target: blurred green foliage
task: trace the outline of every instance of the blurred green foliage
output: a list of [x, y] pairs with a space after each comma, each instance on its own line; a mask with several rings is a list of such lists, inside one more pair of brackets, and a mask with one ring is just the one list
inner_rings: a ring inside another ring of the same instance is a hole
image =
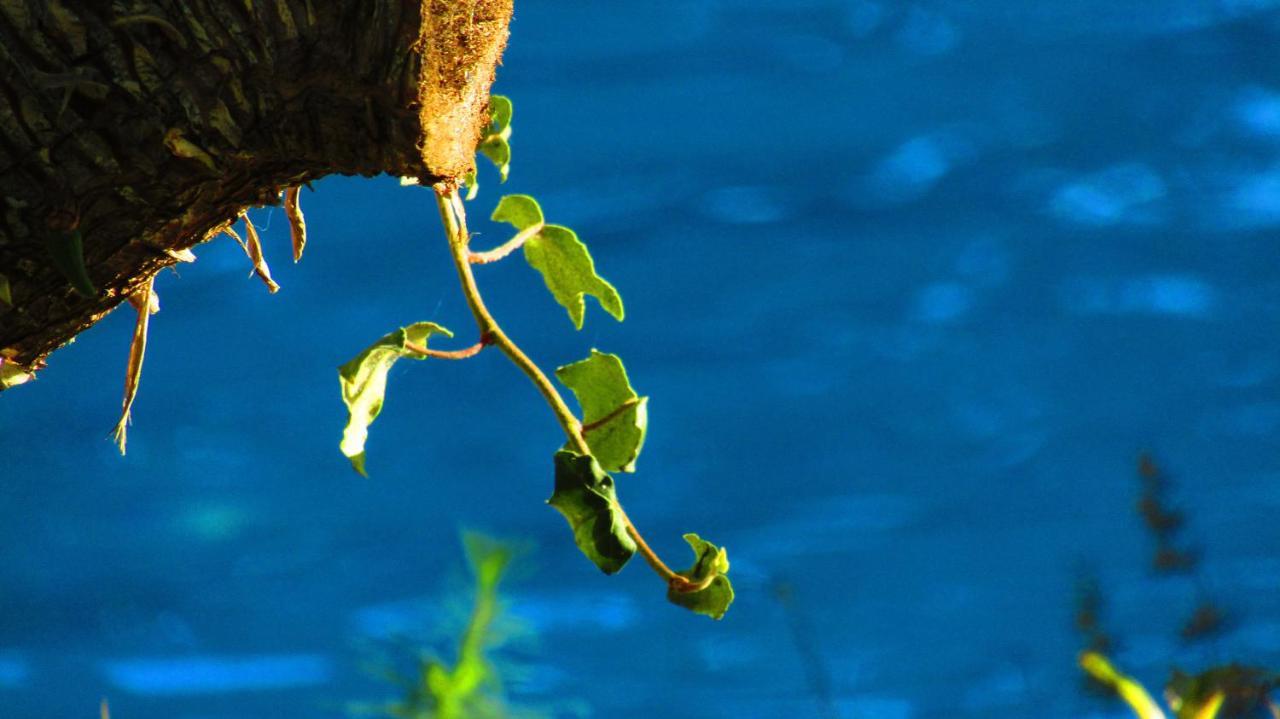
[[389, 716], [401, 719], [540, 719], [551, 715], [544, 711], [515, 706], [508, 700], [500, 672], [491, 654], [502, 643], [504, 634], [497, 628], [503, 619], [505, 602], [500, 589], [514, 559], [522, 553], [514, 544], [473, 532], [465, 532], [462, 539], [473, 584], [470, 610], [464, 627], [454, 641], [450, 659], [429, 651], [421, 652], [411, 676], [401, 676], [392, 671], [385, 672], [388, 679], [405, 688], [405, 694], [397, 700], [375, 705], [360, 704], [349, 707], [352, 714]]
[[[1236, 663], [1214, 665], [1194, 675], [1173, 667], [1164, 692], [1165, 703], [1178, 719], [1280, 719], [1280, 706], [1269, 695], [1280, 683], [1280, 673]], [[1081, 584], [1076, 613], [1076, 626], [1086, 640], [1086, 649], [1079, 654], [1078, 665], [1095, 685], [1123, 700], [1139, 719], [1166, 719], [1166, 713], [1141, 683], [1119, 671], [1106, 654], [1115, 648], [1116, 642], [1104, 628], [1101, 618], [1103, 596], [1096, 580], [1087, 577]], [[1168, 478], [1148, 453], [1139, 456], [1137, 472], [1142, 487], [1136, 510], [1153, 541], [1152, 570], [1158, 574], [1194, 575], [1199, 568], [1198, 553], [1186, 547], [1179, 537], [1185, 525], [1184, 514], [1170, 506], [1167, 499]], [[1192, 614], [1182, 625], [1179, 634], [1184, 643], [1212, 639], [1223, 630], [1226, 613], [1213, 599], [1202, 594]]]

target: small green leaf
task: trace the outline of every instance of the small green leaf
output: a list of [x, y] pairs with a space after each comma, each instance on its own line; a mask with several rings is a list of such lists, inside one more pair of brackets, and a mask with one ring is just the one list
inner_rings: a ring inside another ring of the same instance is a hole
[[520, 232], [536, 225], [542, 225], [545, 220], [540, 207], [533, 197], [526, 195], [507, 195], [502, 197], [491, 216], [491, 220], [511, 224]]
[[697, 534], [684, 534], [684, 539], [691, 545], [696, 557], [695, 563], [690, 569], [678, 574], [698, 584], [707, 583], [706, 588], [691, 592], [678, 592], [674, 585], [668, 590], [668, 599], [674, 604], [718, 620], [724, 616], [734, 599], [734, 591], [728, 578], [729, 564], [726, 550], [701, 539]]
[[593, 350], [588, 358], [556, 369], [556, 377], [575, 394], [583, 413], [583, 433], [593, 455], [606, 471], [634, 472], [636, 459], [642, 449], [647, 427], [647, 397], [639, 397], [630, 384], [623, 364], [618, 356]]
[[83, 245], [82, 236], [79, 230], [71, 230], [66, 232], [52, 232], [48, 237], [46, 245], [53, 263], [71, 283], [73, 287], [82, 297], [93, 298], [97, 292], [87, 272], [83, 255]]
[[0, 273], [0, 302], [3, 302], [5, 305], [12, 306], [12, 299], [10, 285], [8, 278], [4, 275]]
[[513, 105], [510, 99], [504, 96], [498, 95], [492, 95], [490, 98], [491, 132], [501, 133], [510, 129], [511, 122], [513, 114]]
[[498, 169], [500, 182], [506, 182], [509, 175], [511, 156], [511, 149], [507, 139], [494, 135], [485, 138], [478, 148], [480, 153], [489, 159]]
[[622, 568], [636, 551], [636, 545], [627, 532], [617, 500], [613, 481], [594, 458], [567, 450], [560, 450], [555, 455], [555, 488], [552, 496], [547, 502], [565, 517], [574, 533], [575, 542], [581, 551], [606, 574], [613, 574]]
[[[513, 113], [513, 105], [507, 97], [495, 95], [490, 97], [490, 125], [478, 143], [477, 150], [491, 161], [498, 169], [501, 182], [506, 182], [509, 174], [511, 155], [509, 140], [511, 133], [511, 120]], [[474, 183], [469, 183], [470, 187], [475, 188]], [[474, 196], [473, 190], [468, 199]]]
[[365, 466], [365, 444], [368, 434], [368, 427], [380, 413], [384, 402], [388, 371], [397, 360], [404, 357], [421, 360], [424, 356], [407, 348], [406, 342], [425, 347], [430, 336], [436, 334], [453, 337], [449, 330], [430, 322], [419, 322], [397, 330], [384, 336], [339, 368], [342, 397], [350, 415], [340, 444], [341, 452], [350, 459], [354, 470], [367, 477]]

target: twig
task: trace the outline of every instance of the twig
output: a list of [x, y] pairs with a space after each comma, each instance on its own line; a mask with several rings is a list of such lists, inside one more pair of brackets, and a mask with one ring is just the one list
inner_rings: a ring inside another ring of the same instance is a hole
[[[591, 455], [590, 449], [583, 435], [583, 427], [545, 374], [501, 329], [484, 304], [471, 268], [471, 255], [468, 249], [469, 235], [466, 225], [465, 209], [455, 184], [445, 182], [433, 186], [440, 215], [446, 230], [449, 247], [465, 298], [478, 326], [481, 336], [497, 347], [530, 379], [551, 408], [574, 450], [583, 455]], [[648, 564], [661, 578], [678, 591], [696, 591], [696, 584], [670, 569], [648, 545], [618, 503], [619, 515], [638, 550]]]

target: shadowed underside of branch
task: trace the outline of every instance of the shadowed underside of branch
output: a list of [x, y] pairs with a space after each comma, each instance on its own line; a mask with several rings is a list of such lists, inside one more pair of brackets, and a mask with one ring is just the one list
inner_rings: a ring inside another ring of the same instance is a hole
[[[217, 234], [249, 206], [277, 203], [283, 190], [331, 174], [416, 176], [428, 182], [460, 177], [472, 168], [477, 139], [487, 120], [488, 89], [507, 36], [511, 0], [0, 0], [0, 274], [8, 284], [10, 304], [0, 295], [0, 358], [10, 365], [36, 370], [53, 351], [144, 287], [158, 271], [178, 261], [177, 253]], [[86, 278], [67, 268], [81, 243]]]

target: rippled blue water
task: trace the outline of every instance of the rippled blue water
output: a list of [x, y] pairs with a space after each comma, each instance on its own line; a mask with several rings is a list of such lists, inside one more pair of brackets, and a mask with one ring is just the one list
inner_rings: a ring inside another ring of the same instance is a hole
[[[660, 551], [684, 562], [680, 532], [694, 530], [729, 546], [739, 601], [720, 624], [673, 609], [642, 565], [605, 579], [579, 555], [546, 499], [558, 430], [532, 390], [499, 356], [397, 367], [370, 445], [370, 482], [355, 476], [335, 449], [343, 417], [333, 370], [377, 335], [407, 322], [430, 319], [471, 335], [428, 193], [385, 179], [329, 178], [303, 197], [312, 243], [301, 266], [287, 264], [287, 226], [279, 209], [258, 212], [282, 292], [268, 297], [228, 240], [198, 248], [199, 262], [162, 278], [128, 458], [104, 439], [114, 421], [132, 319], [118, 312], [57, 354], [38, 382], [0, 397], [0, 717], [89, 717], [106, 694], [120, 719], [235, 719], [339, 716], [344, 702], [387, 695], [360, 671], [367, 641], [458, 614], [460, 526], [531, 539], [539, 545], [512, 591], [513, 612], [538, 638], [516, 648], [528, 671], [512, 680], [520, 702], [546, 705], [571, 700], [613, 718], [1124, 716], [1119, 707], [1082, 696], [1074, 667], [1073, 586], [1082, 565], [1099, 575], [1124, 667], [1155, 686], [1173, 661], [1192, 668], [1214, 658], [1280, 664], [1280, 57], [1280, 4], [1269, 0], [1074, 0], [1058, 3], [854, 0], [588, 3], [521, 0], [497, 90], [516, 100], [512, 190], [537, 194], [551, 220], [576, 227], [628, 304], [622, 326], [592, 306], [578, 335], [519, 259], [478, 270], [492, 309], [514, 338], [547, 367], [580, 358], [591, 346], [621, 354], [651, 407], [651, 434], [637, 474], [618, 480], [630, 513]], [[1134, 457], [1146, 447], [1168, 468], [1205, 563], [1198, 579], [1156, 579], [1147, 568], [1151, 546], [1135, 515]], [[1175, 631], [1201, 591], [1220, 598], [1236, 619], [1215, 643], [1183, 647]], [[476, 221], [481, 247], [506, 239], [500, 227]], [[491, 179], [471, 213], [482, 217], [499, 189]], [[793, 587], [789, 606], [774, 597], [778, 581]]]

